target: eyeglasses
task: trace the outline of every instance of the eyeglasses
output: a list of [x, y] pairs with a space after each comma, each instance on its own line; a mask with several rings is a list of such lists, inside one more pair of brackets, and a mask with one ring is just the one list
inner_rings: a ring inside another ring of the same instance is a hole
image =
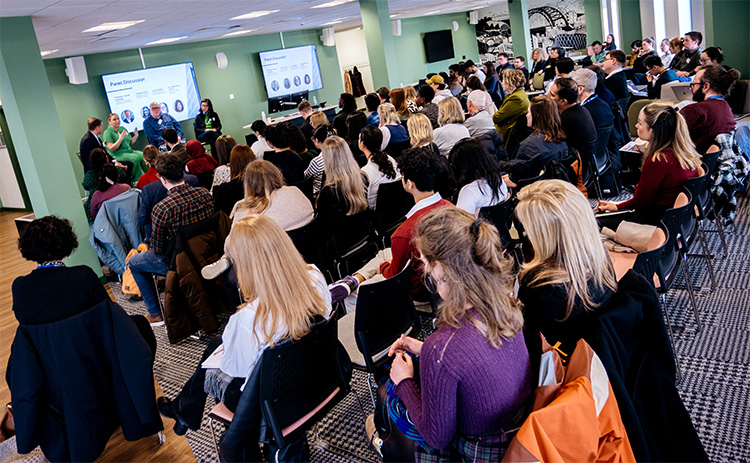
[[689, 85], [690, 89], [691, 88], [695, 85], [703, 86], [703, 82], [691, 82]]
[[424, 281], [426, 289], [431, 293], [436, 294], [439, 292], [437, 286], [439, 282], [446, 283], [448, 280], [445, 274], [441, 279], [436, 279], [431, 273], [425, 272], [424, 275]]

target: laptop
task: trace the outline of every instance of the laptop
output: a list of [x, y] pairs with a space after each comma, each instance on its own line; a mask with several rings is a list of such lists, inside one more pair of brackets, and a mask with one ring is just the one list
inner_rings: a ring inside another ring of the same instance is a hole
[[672, 103], [676, 105], [683, 101], [688, 101], [692, 100], [693, 95], [690, 89], [690, 82], [673, 81], [662, 86], [661, 93], [661, 99]]

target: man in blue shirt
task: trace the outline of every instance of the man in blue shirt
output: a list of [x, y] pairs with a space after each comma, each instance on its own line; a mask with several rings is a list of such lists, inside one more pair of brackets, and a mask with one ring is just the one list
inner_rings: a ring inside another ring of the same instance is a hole
[[165, 142], [161, 133], [167, 128], [172, 128], [176, 130], [178, 137], [178, 143], [182, 141], [183, 133], [181, 127], [178, 121], [168, 114], [162, 114], [160, 106], [158, 102], [152, 102], [150, 105], [150, 117], [144, 120], [143, 129], [150, 143], [155, 146], [161, 149]]

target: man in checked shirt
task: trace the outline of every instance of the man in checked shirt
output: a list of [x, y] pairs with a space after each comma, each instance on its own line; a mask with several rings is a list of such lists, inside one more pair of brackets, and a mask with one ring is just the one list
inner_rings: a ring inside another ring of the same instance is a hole
[[150, 239], [151, 249], [131, 257], [128, 263], [134, 279], [140, 290], [148, 311], [147, 319], [152, 326], [162, 326], [164, 322], [159, 306], [158, 296], [153, 281], [153, 274], [167, 275], [168, 265], [163, 259], [169, 242], [174, 239], [179, 228], [211, 217], [214, 213], [213, 199], [207, 189], [187, 185], [184, 180], [185, 167], [178, 155], [167, 154], [157, 157], [156, 168], [158, 177], [168, 192], [166, 197], [155, 206], [152, 212], [152, 234]]

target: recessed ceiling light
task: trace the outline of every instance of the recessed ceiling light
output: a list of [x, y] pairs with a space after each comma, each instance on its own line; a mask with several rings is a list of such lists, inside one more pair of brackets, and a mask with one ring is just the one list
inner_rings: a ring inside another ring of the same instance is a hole
[[166, 38], [151, 42], [150, 42], [145, 45], [153, 45], [170, 43], [178, 41], [187, 38], [187, 36], [182, 36], [180, 37], [176, 37]]
[[337, 6], [354, 1], [352, 0], [334, 0], [329, 2], [314, 6], [311, 8], [325, 8]]
[[439, 13], [443, 11], [443, 9], [439, 9], [441, 10], [436, 10], [425, 13], [425, 15], [431, 15]]
[[396, 18], [403, 15], [402, 13], [397, 13], [395, 14], [391, 14], [390, 17], [391, 19]]
[[45, 56], [59, 51], [58, 49], [53, 49], [55, 50], [51, 50], [41, 51], [41, 56]]
[[231, 18], [229, 20], [237, 20], [252, 19], [278, 12], [279, 10], [265, 10], [261, 11], [256, 11], [252, 12], [242, 15]]
[[83, 33], [92, 32], [99, 32], [123, 29], [145, 21], [146, 20], [138, 20], [134, 21], [113, 22], [103, 23], [98, 26], [93, 27], [86, 30], [82, 31]]
[[255, 31], [258, 29], [250, 29], [248, 30], [239, 30], [224, 34], [221, 36], [224, 37], [237, 36], [247, 34]]
[[329, 26], [342, 23], [344, 21], [340, 20], [336, 20], [332, 21], [322, 24], [324, 26]]

